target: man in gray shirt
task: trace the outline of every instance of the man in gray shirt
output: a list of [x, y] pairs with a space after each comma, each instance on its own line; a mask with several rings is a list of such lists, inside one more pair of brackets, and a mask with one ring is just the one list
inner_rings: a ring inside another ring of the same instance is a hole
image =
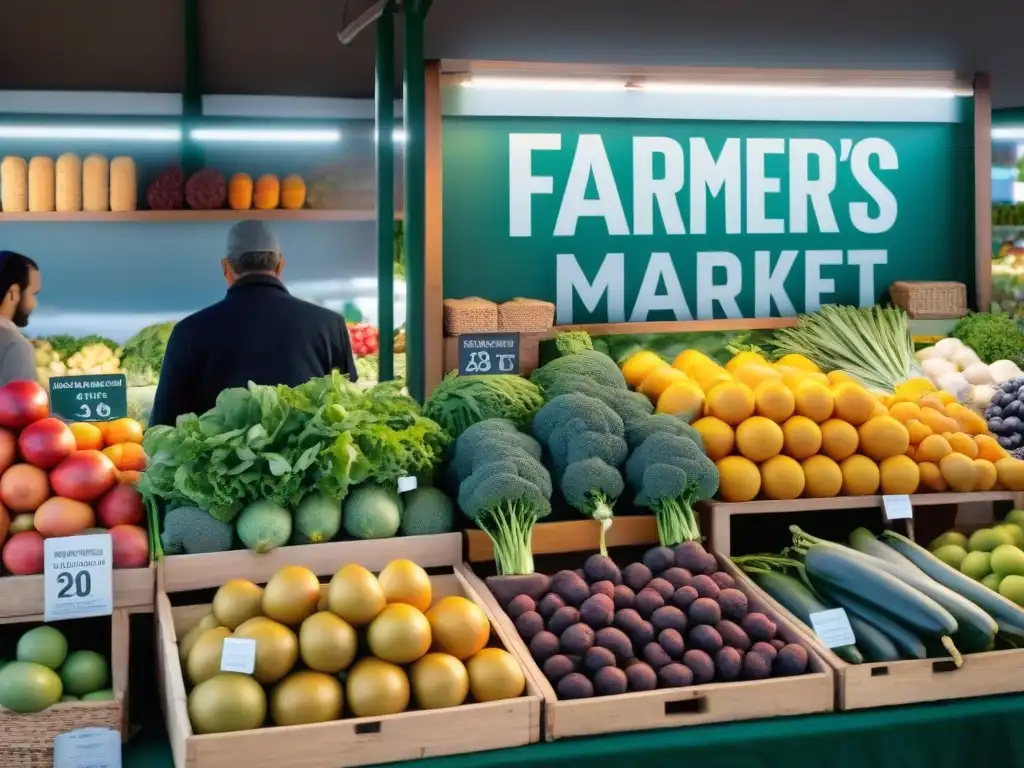
[[41, 276], [37, 263], [24, 255], [9, 251], [0, 251], [0, 385], [4, 385], [14, 380], [37, 380], [34, 349], [21, 330], [27, 326], [29, 317], [37, 305], [37, 296], [41, 288]]

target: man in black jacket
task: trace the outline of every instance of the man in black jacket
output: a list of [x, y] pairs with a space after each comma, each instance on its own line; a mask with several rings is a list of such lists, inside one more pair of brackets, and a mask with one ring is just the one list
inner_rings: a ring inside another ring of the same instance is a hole
[[215, 404], [216, 397], [223, 389], [246, 386], [250, 380], [258, 384], [294, 386], [337, 370], [356, 380], [355, 362], [346, 325], [343, 316], [291, 296], [280, 279], [284, 262], [276, 236], [261, 221], [249, 220], [236, 224], [229, 232], [227, 252], [221, 263], [228, 286], [226, 298], [178, 322], [169, 338], [150, 420], [151, 424], [173, 425], [180, 414], [205, 412]]

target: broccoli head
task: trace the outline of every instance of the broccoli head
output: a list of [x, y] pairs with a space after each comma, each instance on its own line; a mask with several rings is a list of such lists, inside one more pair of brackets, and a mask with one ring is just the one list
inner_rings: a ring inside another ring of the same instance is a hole
[[510, 463], [516, 467], [516, 474], [534, 484], [540, 489], [546, 498], [550, 498], [552, 493], [552, 480], [550, 475], [543, 465], [530, 455], [518, 450], [513, 450], [503, 454], [485, 453], [474, 458], [472, 465], [472, 474], [476, 475], [481, 468], [489, 465], [492, 472], [498, 472], [500, 467]]
[[586, 395], [600, 400], [619, 416], [628, 430], [629, 422], [653, 414], [654, 408], [650, 401], [642, 394], [625, 389], [605, 386], [581, 375], [575, 374], [567, 374], [560, 377], [544, 390], [545, 398], [549, 400], [561, 395], [574, 393]]
[[625, 436], [631, 450], [636, 450], [649, 437], [657, 433], [666, 433], [688, 438], [693, 442], [703, 451], [703, 443], [700, 434], [689, 424], [679, 417], [663, 413], [637, 416], [625, 423]]
[[711, 498], [717, 490], [719, 479], [716, 466], [694, 442], [684, 437], [663, 432], [657, 432], [646, 439], [628, 458], [626, 464], [626, 478], [635, 495], [635, 504], [652, 509], [655, 515], [660, 541], [663, 546], [675, 546], [684, 541], [700, 539], [699, 525], [692, 505], [697, 501]]
[[624, 482], [619, 470], [597, 457], [591, 457], [569, 463], [561, 477], [559, 487], [566, 502], [581, 512], [597, 521], [600, 525], [600, 551], [602, 555], [608, 555], [605, 541], [607, 530], [611, 527], [613, 519], [613, 506], [624, 490]]
[[536, 369], [529, 378], [547, 394], [549, 388], [563, 376], [576, 376], [590, 379], [603, 386], [628, 391], [628, 386], [616, 363], [608, 355], [592, 350], [583, 350], [577, 353], [557, 358]]
[[584, 351], [591, 351], [594, 349], [592, 340], [590, 336], [586, 331], [580, 330], [568, 331], [561, 332], [556, 336], [555, 345], [559, 355], [564, 356], [573, 354], [577, 354]]
[[503, 455], [512, 445], [539, 462], [542, 455], [541, 445], [531, 436], [518, 431], [511, 421], [503, 419], [487, 419], [470, 426], [459, 436], [454, 445], [446, 473], [447, 480], [454, 488], [472, 472], [474, 459], [483, 455]]

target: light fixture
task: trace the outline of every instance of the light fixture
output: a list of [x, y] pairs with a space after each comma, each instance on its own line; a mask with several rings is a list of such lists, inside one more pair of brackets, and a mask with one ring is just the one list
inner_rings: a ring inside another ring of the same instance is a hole
[[628, 79], [558, 78], [475, 75], [460, 82], [463, 87], [485, 90], [524, 91], [605, 92], [631, 91], [653, 93], [786, 97], [830, 97], [924, 99], [950, 99], [972, 95], [971, 89], [946, 87], [876, 86], [811, 84], [745, 83], [717, 82], [676, 82], [660, 80]]
[[395, 143], [404, 143], [407, 138], [407, 132], [403, 129], [394, 129], [392, 133], [392, 141]]
[[143, 142], [179, 142], [182, 138], [182, 130], [174, 127], [157, 127], [71, 126], [7, 125], [0, 125], [0, 139], [47, 140], [85, 140]]
[[189, 135], [192, 140], [199, 142], [238, 143], [339, 143], [343, 137], [341, 131], [336, 129], [284, 129], [218, 128], [196, 128], [189, 131]]
[[995, 140], [1013, 140], [1024, 141], [1024, 126], [1014, 126], [1016, 127], [993, 128], [991, 131], [991, 138]]

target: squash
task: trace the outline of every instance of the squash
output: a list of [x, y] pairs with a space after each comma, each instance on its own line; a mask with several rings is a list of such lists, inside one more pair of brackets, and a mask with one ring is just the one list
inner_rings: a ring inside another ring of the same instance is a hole
[[1000, 446], [995, 438], [988, 434], [980, 434], [973, 437], [978, 449], [978, 459], [986, 460], [994, 464], [1001, 459], [1008, 457], [1008, 453]]
[[916, 457], [919, 462], [930, 462], [938, 464], [942, 459], [953, 452], [949, 442], [941, 435], [935, 433], [924, 438], [917, 447]]
[[253, 189], [253, 207], [258, 210], [268, 210], [277, 208], [280, 200], [280, 184], [278, 178], [271, 174], [263, 174], [255, 183]]
[[796, 413], [809, 418], [820, 424], [830, 418], [833, 414], [835, 402], [831, 390], [825, 385], [813, 380], [806, 380], [799, 383], [794, 392]]
[[875, 462], [865, 456], [859, 454], [855, 454], [840, 462], [840, 468], [843, 478], [843, 484], [842, 488], [844, 495], [852, 496], [873, 495], [877, 493], [880, 481], [880, 471]]
[[940, 472], [951, 490], [955, 492], [970, 492], [974, 490], [977, 483], [977, 470], [972, 459], [960, 453], [951, 452], [940, 460], [939, 465]]
[[28, 165], [22, 157], [7, 156], [0, 164], [0, 207], [4, 212], [11, 213], [25, 212], [29, 210], [28, 199]]
[[916, 493], [920, 483], [920, 469], [913, 459], [905, 455], [889, 456], [879, 464], [881, 492], [887, 495], [908, 495]]
[[925, 406], [921, 408], [919, 419], [935, 433], [940, 434], [957, 431], [959, 427], [955, 420], [947, 416], [941, 411], [930, 406]]
[[306, 196], [306, 186], [304, 181], [301, 176], [294, 174], [286, 177], [282, 180], [280, 188], [280, 200], [282, 208], [290, 210], [297, 210], [304, 207]]
[[732, 426], [736, 426], [753, 415], [755, 410], [755, 394], [747, 385], [734, 381], [722, 381], [710, 389], [707, 394], [707, 414], [717, 418]]
[[863, 386], [853, 383], [845, 382], [835, 386], [834, 391], [834, 412], [835, 416], [855, 426], [859, 426], [871, 418], [875, 411], [878, 402]]
[[842, 489], [843, 477], [840, 467], [833, 459], [823, 455], [815, 455], [802, 460], [801, 465], [805, 477], [804, 494], [809, 497], [816, 498], [829, 498], [837, 496]]
[[978, 447], [971, 436], [961, 432], [950, 433], [946, 439], [953, 451], [967, 456], [973, 460], [978, 457]]
[[924, 439], [933, 434], [932, 430], [917, 419], [911, 419], [905, 422], [908, 433], [910, 445], [916, 446], [920, 444]]
[[785, 454], [799, 461], [805, 459], [818, 453], [822, 444], [822, 433], [817, 423], [804, 416], [794, 415], [787, 420], [782, 426], [784, 438], [784, 446], [783, 450]]
[[254, 187], [252, 178], [248, 175], [243, 173], [236, 173], [230, 179], [228, 189], [228, 201], [229, 207], [233, 210], [248, 210], [252, 208]]
[[921, 408], [915, 403], [907, 401], [898, 401], [889, 406], [889, 414], [905, 424], [912, 420], [919, 420], [921, 412]]
[[137, 209], [138, 199], [137, 174], [135, 162], [131, 157], [119, 156], [111, 160], [109, 170], [109, 196], [110, 210], [114, 212], [129, 212]]
[[732, 453], [735, 443], [735, 435], [732, 427], [721, 420], [710, 415], [697, 420], [692, 425], [701, 437], [704, 450], [708, 457], [714, 461], [721, 459]]
[[758, 384], [754, 390], [756, 414], [768, 418], [777, 423], [782, 423], [794, 413], [795, 407], [795, 397], [791, 390], [779, 380], [766, 380]]
[[657, 403], [662, 394], [673, 384], [679, 382], [687, 382], [691, 380], [682, 372], [670, 366], [662, 366], [654, 369], [644, 378], [637, 390], [644, 395], [653, 403]]
[[784, 443], [783, 431], [779, 425], [764, 417], [754, 416], [741, 423], [735, 430], [736, 447], [740, 454], [754, 462], [759, 463], [779, 454], [782, 450]]
[[908, 429], [895, 418], [887, 415], [871, 418], [858, 428], [859, 440], [859, 448], [862, 453], [876, 461], [880, 461], [889, 457], [904, 454], [910, 442]]
[[1018, 492], [1024, 491], [1024, 461], [1008, 457], [995, 462], [995, 467], [997, 471], [998, 482], [1004, 488], [1011, 491]]
[[785, 455], [777, 455], [764, 462], [760, 467], [762, 493], [766, 498], [776, 500], [789, 500], [798, 498], [804, 491], [805, 479], [802, 467], [795, 459]]
[[85, 212], [106, 212], [109, 208], [109, 163], [103, 155], [91, 154], [84, 159], [82, 166], [82, 207]]
[[[657, 399], [656, 412], [669, 414], [682, 418], [688, 422], [701, 416], [704, 408], [705, 397], [703, 392], [692, 380], [672, 382]], [[668, 370], [675, 371], [668, 366]]]
[[979, 458], [974, 460], [976, 475], [976, 482], [974, 490], [979, 491], [989, 491], [994, 487], [998, 480], [998, 474], [994, 464], [988, 460]]
[[621, 365], [622, 374], [630, 388], [637, 389], [646, 377], [655, 370], [662, 367], [671, 367], [654, 352], [646, 350], [641, 350], [629, 356]]
[[741, 456], [728, 456], [716, 461], [719, 477], [718, 498], [724, 501], [733, 503], [751, 501], [758, 495], [761, 487], [761, 475], [757, 466], [750, 460]]
[[859, 435], [857, 429], [848, 423], [837, 419], [828, 419], [820, 425], [822, 440], [821, 452], [828, 457], [838, 462], [842, 461], [855, 453], [859, 446]]
[[57, 212], [78, 212], [82, 210], [82, 164], [79, 157], [70, 153], [65, 153], [58, 157], [55, 168], [55, 206]]
[[31, 159], [28, 166], [28, 211], [33, 212], [51, 212], [55, 210], [55, 162], [50, 156], [36, 156]]
[[948, 485], [940, 470], [938, 463], [925, 461], [917, 461], [920, 475], [919, 490], [923, 491], [938, 492], [946, 492], [948, 489]]

